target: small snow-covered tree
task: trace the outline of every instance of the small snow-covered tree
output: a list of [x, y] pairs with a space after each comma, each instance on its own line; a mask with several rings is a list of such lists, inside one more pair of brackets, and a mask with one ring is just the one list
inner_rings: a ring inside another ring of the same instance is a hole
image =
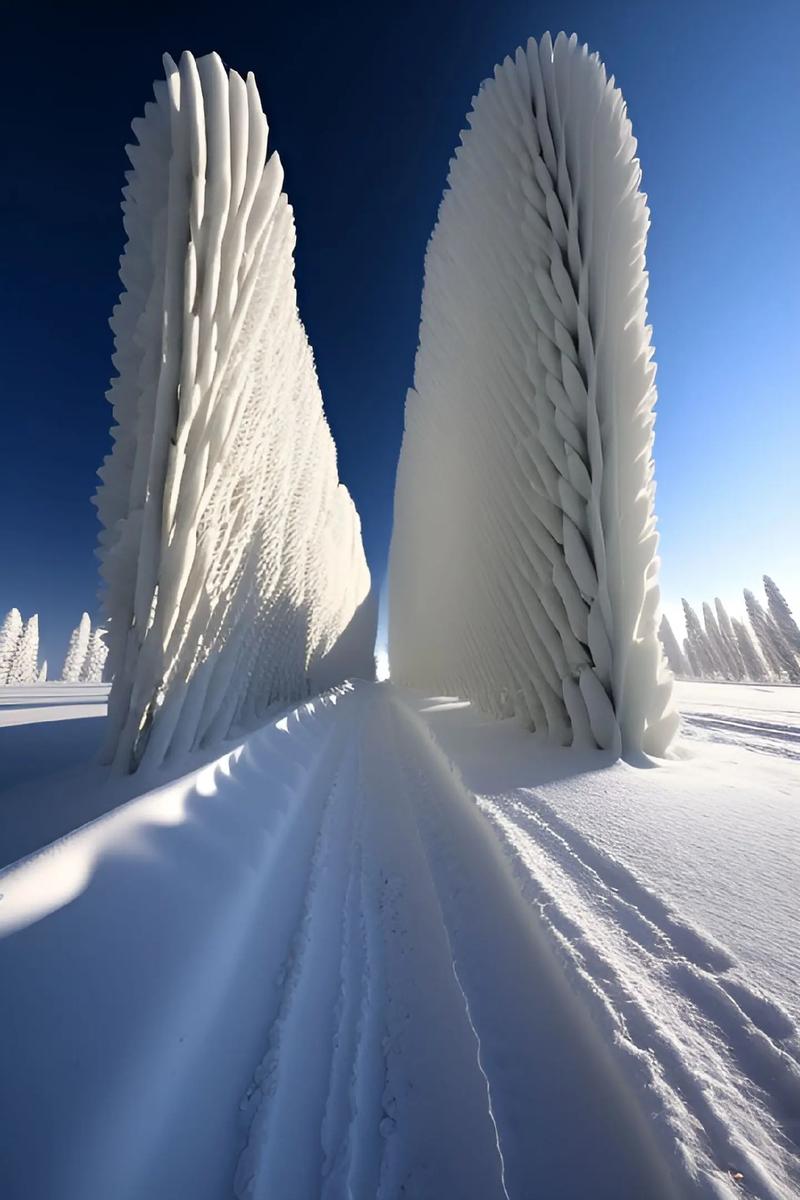
[[712, 679], [720, 673], [720, 666], [697, 614], [687, 600], [683, 598], [682, 603], [687, 633], [687, 640], [693, 651], [693, 658], [697, 666], [698, 677]]
[[99, 627], [93, 630], [91, 634], [83, 668], [81, 674], [81, 681], [91, 683], [100, 683], [103, 679], [103, 672], [108, 652], [104, 639], [104, 630]]
[[717, 623], [720, 635], [726, 647], [728, 655], [734, 667], [734, 679], [741, 680], [747, 676], [741, 651], [737, 643], [736, 636], [727, 612], [721, 600], [717, 597], [715, 601], [715, 606], [717, 618]]
[[663, 614], [659, 630], [660, 639], [668, 663], [674, 675], [679, 678], [689, 677], [690, 668], [683, 654], [667, 617]]
[[688, 637], [684, 639], [683, 648], [686, 659], [689, 665], [691, 678], [700, 679], [703, 675], [702, 669], [695, 649]]
[[84, 612], [78, 625], [72, 632], [62, 672], [62, 680], [66, 682], [79, 682], [85, 664], [91, 633], [91, 622], [88, 613]]
[[9, 668], [7, 682], [11, 684], [24, 684], [36, 682], [38, 671], [38, 615], [34, 614], [25, 624], [22, 634], [18, 640], [13, 658]]
[[18, 608], [12, 608], [5, 617], [0, 628], [0, 684], [5, 684], [8, 680], [9, 671], [18, 643], [23, 631], [23, 621]]
[[768, 671], [764, 662], [759, 654], [750, 632], [744, 623], [734, 618], [731, 623], [736, 637], [737, 645], [741, 654], [745, 671], [745, 677], [752, 682], [762, 682], [768, 679]]
[[735, 657], [730, 651], [722, 635], [711, 607], [707, 602], [703, 602], [703, 620], [706, 635], [717, 666], [717, 673], [725, 680], [732, 681], [741, 677], [738, 673]]
[[768, 609], [774, 621], [780, 630], [786, 643], [796, 657], [800, 657], [800, 630], [793, 616], [791, 609], [774, 581], [769, 576], [763, 575], [763, 581], [768, 603]]
[[777, 624], [765, 610], [751, 591], [745, 589], [744, 595], [749, 621], [755, 633], [768, 666], [778, 677], [785, 676], [792, 682], [800, 682], [800, 667]]
[[43, 683], [47, 681], [48, 662], [45, 658], [40, 666], [37, 678], [37, 683]]

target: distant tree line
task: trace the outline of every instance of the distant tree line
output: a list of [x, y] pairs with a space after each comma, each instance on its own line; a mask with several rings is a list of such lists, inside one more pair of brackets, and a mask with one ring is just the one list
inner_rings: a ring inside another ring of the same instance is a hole
[[800, 629], [787, 602], [772, 578], [763, 576], [766, 607], [747, 588], [743, 592], [747, 621], [730, 618], [720, 599], [715, 599], [713, 608], [705, 601], [702, 606], [702, 621], [687, 600], [682, 600], [687, 634], [681, 647], [665, 615], [662, 619], [660, 634], [663, 648], [673, 674], [678, 678], [754, 682], [780, 681], [800, 684]]
[[[0, 685], [27, 684], [47, 681], [47, 661], [39, 662], [39, 635], [38, 614], [24, 621], [18, 608], [11, 608], [0, 626]], [[92, 628], [89, 614], [83, 613], [80, 623], [72, 633], [61, 676], [62, 681], [98, 683], [102, 681], [107, 652], [102, 627]]]

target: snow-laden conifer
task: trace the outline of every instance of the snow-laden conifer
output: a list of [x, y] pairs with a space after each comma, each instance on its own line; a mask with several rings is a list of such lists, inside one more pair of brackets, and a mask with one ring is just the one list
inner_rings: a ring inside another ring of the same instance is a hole
[[659, 641], [659, 594], [652, 449], [656, 389], [646, 305], [645, 245], [649, 216], [634, 139], [623, 98], [601, 62], [573, 37], [560, 34], [553, 44], [548, 34], [505, 60], [479, 90], [454, 159], [426, 257], [419, 344], [397, 479], [390, 570], [390, 653], [392, 677], [402, 683], [466, 696], [496, 716], [513, 714], [553, 741], [663, 754], [678, 728]]
[[663, 614], [659, 630], [659, 635], [669, 667], [675, 676], [681, 678], [690, 677], [690, 667], [679, 645], [667, 616]]
[[5, 684], [8, 680], [9, 669], [15, 654], [16, 648], [23, 631], [23, 621], [18, 608], [12, 608], [7, 614], [0, 628], [0, 684]]
[[8, 684], [26, 684], [36, 682], [38, 671], [38, 644], [39, 640], [38, 621], [38, 615], [34, 614], [24, 625], [23, 631], [17, 642], [14, 653], [9, 666], [7, 680]]
[[794, 683], [800, 682], [800, 665], [785, 640], [781, 630], [772, 617], [762, 606], [751, 591], [744, 589], [744, 595], [748, 618], [759, 643], [764, 658], [771, 671], [778, 677], [783, 677]]
[[81, 617], [79, 624], [72, 632], [70, 639], [61, 677], [64, 682], [79, 682], [85, 662], [91, 633], [91, 621], [88, 613], [84, 612]]
[[[124, 192], [124, 222], [128, 240], [119, 270], [124, 290], [112, 318], [117, 373], [109, 392], [115, 420], [113, 452], [101, 469], [97, 500], [109, 675], [113, 680], [109, 706], [107, 757], [123, 770], [135, 769], [146, 754], [152, 763], [227, 734], [233, 724], [306, 695], [323, 663], [336, 679], [371, 671], [374, 625], [358, 515], [338, 477], [334, 445], [324, 416], [313, 356], [297, 311], [293, 256], [295, 233], [278, 156], [267, 157], [267, 124], [254, 79], [226, 71], [216, 53], [197, 60], [186, 52], [178, 65], [165, 55], [166, 80], [155, 84], [155, 99], [133, 126], [137, 144], [127, 148], [132, 167]], [[343, 651], [341, 637], [356, 630]]]
[[760, 656], [750, 632], [744, 623], [734, 618], [731, 622], [744, 665], [746, 679], [753, 682], [762, 682], [768, 679], [768, 671], [763, 660]]
[[80, 678], [82, 682], [93, 683], [100, 683], [103, 679], [103, 673], [108, 651], [104, 639], [104, 630], [99, 627], [92, 630]]
[[775, 582], [768, 576], [764, 574], [763, 579], [768, 605], [768, 610], [781, 632], [785, 641], [796, 657], [800, 657], [800, 629], [795, 620], [788, 604]]

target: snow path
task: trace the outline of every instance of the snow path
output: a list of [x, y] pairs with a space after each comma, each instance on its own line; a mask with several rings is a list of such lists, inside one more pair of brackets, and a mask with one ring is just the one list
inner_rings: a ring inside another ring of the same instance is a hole
[[[792, 1017], [736, 970], [735, 956], [569, 818], [545, 782], [550, 763], [569, 764], [571, 787], [590, 805], [602, 756], [543, 751], [513, 723], [483, 723], [455, 703], [426, 700], [388, 685], [359, 685], [300, 707], [202, 769], [135, 799], [0, 875], [0, 972], [15, 985], [0, 990], [4, 1072], [0, 1087], [0, 1192], [6, 1200], [58, 1196], [58, 1200], [170, 1200], [182, 1194], [198, 1200], [461, 1198], [526, 1200], [530, 1197], [754, 1197], [787, 1200], [798, 1193], [800, 1046]], [[634, 772], [622, 764], [612, 778], [635, 781], [638, 803], [648, 804], [647, 784], [669, 772]]]
[[356, 745], [344, 751], [327, 804], [309, 873], [305, 906], [289, 951], [282, 1004], [243, 1106], [250, 1119], [247, 1143], [236, 1172], [235, 1193], [240, 1198], [290, 1197], [525, 1197], [536, 1193], [547, 1180], [563, 1197], [584, 1195], [587, 1163], [602, 1163], [593, 1195], [674, 1195], [648, 1129], [624, 1090], [621, 1077], [566, 987], [558, 964], [531, 917], [479, 815], [448, 779], [432, 750], [388, 689], [371, 690]]

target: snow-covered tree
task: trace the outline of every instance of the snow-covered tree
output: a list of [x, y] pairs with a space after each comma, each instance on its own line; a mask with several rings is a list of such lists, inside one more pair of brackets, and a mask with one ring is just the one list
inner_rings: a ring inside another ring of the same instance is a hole
[[667, 617], [663, 614], [659, 630], [660, 640], [670, 668], [676, 677], [683, 678], [690, 676], [690, 667], [680, 647]]
[[82, 682], [99, 683], [103, 681], [103, 671], [108, 652], [104, 639], [105, 631], [99, 627], [92, 630], [80, 678]]
[[768, 672], [749, 631], [744, 623], [734, 618], [732, 624], [738, 647], [742, 656], [745, 670], [745, 677], [749, 680], [755, 682], [762, 682], [768, 679]]
[[48, 663], [46, 658], [40, 666], [37, 677], [37, 683], [43, 683], [47, 681]]
[[717, 597], [715, 603], [718, 629], [734, 669], [733, 678], [739, 680], [746, 678], [746, 670], [741, 651], [737, 643], [736, 636], [727, 612], [721, 600]]
[[703, 601], [703, 621], [706, 635], [717, 669], [717, 674], [722, 678], [729, 681], [735, 680], [742, 677], [739, 673], [735, 656], [731, 652], [722, 634], [710, 605]]
[[702, 668], [695, 649], [688, 637], [684, 639], [683, 647], [685, 656], [690, 668], [691, 677], [695, 679], [702, 678]]
[[[254, 78], [227, 72], [216, 53], [198, 60], [186, 52], [178, 65], [165, 55], [166, 80], [155, 85], [155, 99], [133, 126], [136, 144], [127, 148], [132, 165], [122, 202], [128, 240], [119, 270], [124, 291], [112, 317], [117, 375], [108, 392], [115, 420], [113, 451], [101, 469], [98, 507], [110, 693], [106, 758], [125, 771], [227, 735], [233, 724], [305, 696], [325, 663], [341, 677], [371, 672], [375, 623], [358, 516], [347, 491], [338, 481], [335, 447], [324, 416], [313, 356], [297, 310], [293, 256], [295, 232], [278, 156], [266, 158], [268, 130]], [[346, 654], [341, 638], [351, 633]]]
[[36, 682], [38, 671], [38, 615], [34, 614], [25, 624], [21, 635], [17, 642], [14, 654], [9, 667], [7, 679], [8, 684], [24, 684]]
[[777, 586], [769, 576], [763, 575], [763, 581], [768, 603], [768, 609], [774, 621], [780, 630], [786, 643], [796, 657], [800, 657], [800, 630], [793, 616], [791, 609]]
[[750, 623], [757, 638], [767, 665], [775, 675], [788, 677], [791, 682], [800, 682], [800, 665], [787, 644], [780, 629], [770, 615], [764, 609], [751, 591], [745, 589], [744, 595], [747, 612]]
[[62, 672], [62, 680], [68, 682], [79, 682], [85, 662], [91, 634], [91, 621], [88, 613], [84, 612], [78, 625], [72, 632]]
[[720, 665], [710, 645], [708, 637], [696, 612], [686, 599], [682, 599], [688, 641], [693, 653], [692, 657], [696, 664], [698, 677], [711, 679], [720, 674]]
[[12, 608], [5, 617], [0, 628], [0, 684], [5, 684], [8, 680], [9, 671], [18, 643], [23, 631], [23, 623], [21, 615], [18, 609]]
[[391, 555], [389, 647], [392, 677], [399, 682], [464, 695], [497, 717], [512, 713], [553, 741], [662, 754], [679, 727], [658, 639], [659, 601], [653, 446], [655, 371], [646, 307], [645, 246], [649, 216], [634, 139], [622, 96], [596, 54], [561, 33], [516, 50], [479, 89], [454, 158], [426, 258], [419, 345], [397, 478]]

